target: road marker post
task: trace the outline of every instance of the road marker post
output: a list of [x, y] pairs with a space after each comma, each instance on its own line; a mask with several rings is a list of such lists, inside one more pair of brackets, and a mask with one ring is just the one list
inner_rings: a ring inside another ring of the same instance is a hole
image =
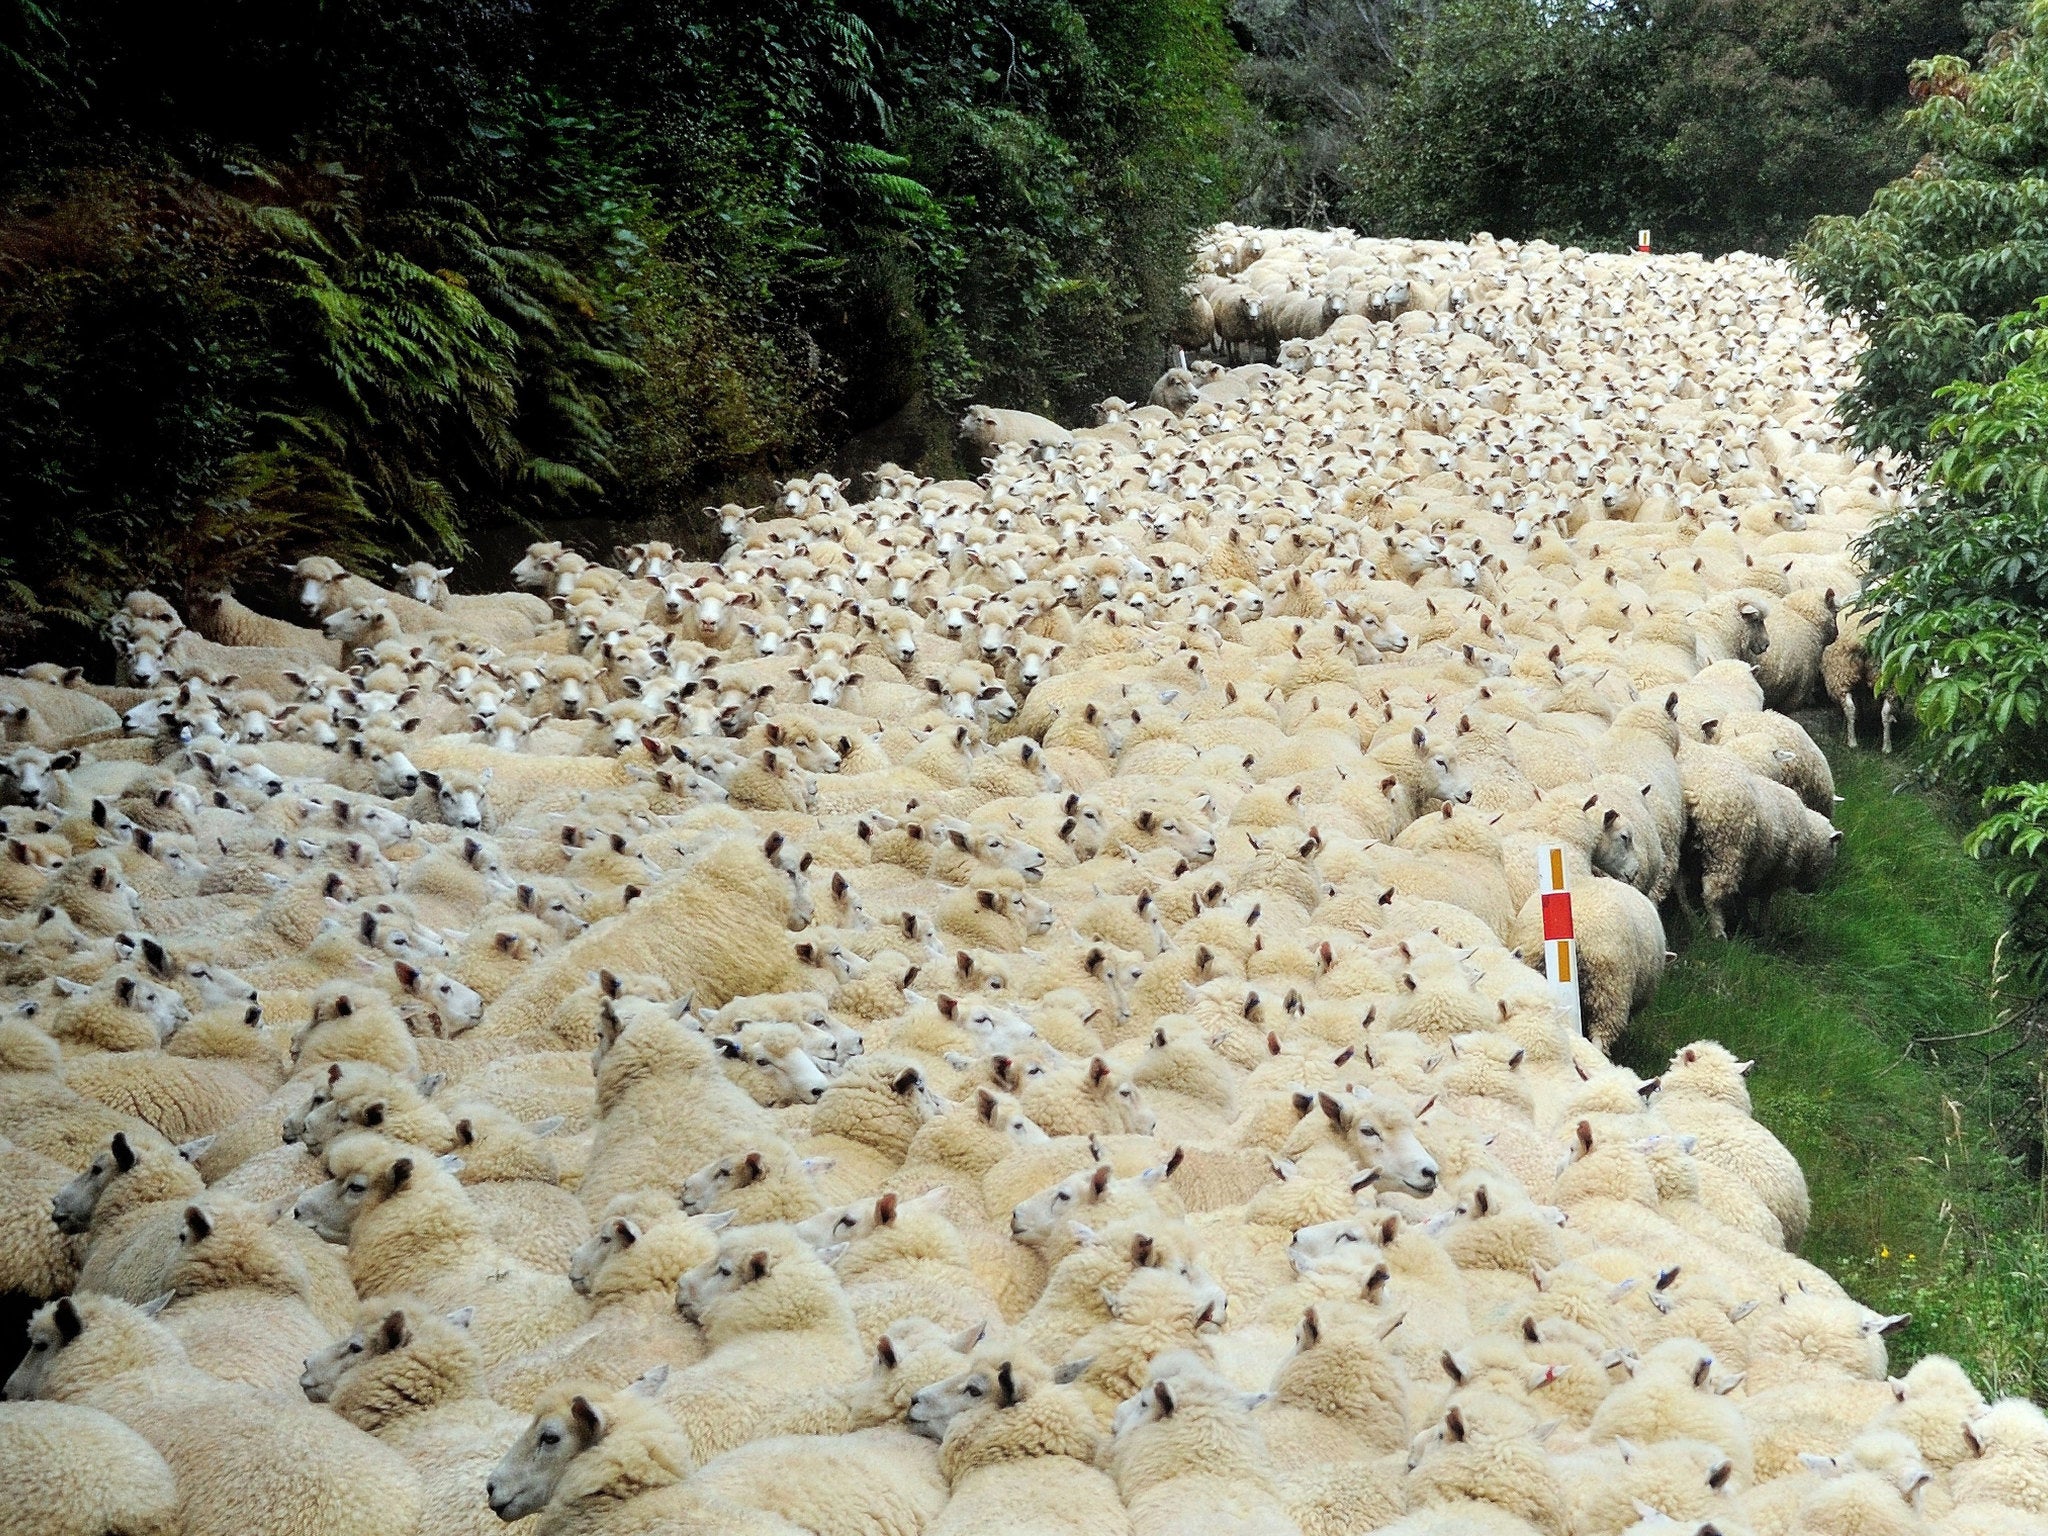
[[1536, 851], [1544, 946], [1544, 968], [1555, 1002], [1579, 1034], [1584, 1035], [1572, 900], [1566, 875], [1565, 851], [1562, 845], [1545, 845]]

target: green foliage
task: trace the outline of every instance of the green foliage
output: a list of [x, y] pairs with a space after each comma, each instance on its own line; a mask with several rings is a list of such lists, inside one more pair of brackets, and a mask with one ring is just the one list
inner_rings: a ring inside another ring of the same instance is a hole
[[1925, 503], [1877, 525], [1859, 547], [1872, 576], [1861, 603], [1876, 619], [1868, 643], [1880, 666], [1880, 682], [1910, 703], [1944, 775], [1973, 792], [1984, 791], [1988, 816], [1970, 836], [1969, 849], [1995, 861], [2004, 891], [2015, 907], [2013, 969], [2037, 994], [2048, 980], [2048, 812], [2048, 785], [2038, 780], [2048, 749], [2048, 414], [2048, 302], [2004, 324], [1995, 356], [2011, 363], [2004, 375], [1989, 383], [1957, 382], [1938, 392], [1946, 412], [1933, 421]]
[[1230, 207], [1246, 120], [1217, 0], [837, 1], [601, 0], [583, 7], [375, 0], [265, 9], [212, 0], [166, 10], [18, 0], [0, 10], [0, 349], [0, 514], [19, 535], [6, 559], [31, 618], [90, 617], [138, 581], [177, 589], [255, 576], [277, 558], [319, 549], [363, 559], [404, 549], [458, 554], [470, 529], [574, 514], [683, 519], [722, 475], [796, 466], [923, 395], [948, 412], [968, 394], [1063, 411], [1138, 382], [1181, 276], [1189, 234]]
[[1411, 24], [1404, 47], [1404, 73], [1372, 130], [1356, 147], [1344, 210], [1359, 227], [1462, 240], [1477, 229], [1520, 238], [1539, 231], [1564, 241], [1613, 246], [1633, 235], [1643, 206], [1639, 188], [1654, 175], [1651, 143], [1635, 131], [1648, 105], [1653, 41], [1646, 12], [1636, 0], [1611, 5], [1604, 0], [1445, 0]]
[[1907, 1332], [1889, 1341], [1895, 1371], [1927, 1352], [1959, 1357], [1987, 1391], [2048, 1391], [2048, 1305], [2038, 1284], [2048, 1252], [2040, 1200], [2043, 1163], [2041, 1064], [2035, 1035], [2008, 1008], [2001, 939], [2010, 917], [1986, 868], [1963, 853], [1947, 797], [1924, 792], [1906, 763], [1828, 742], [1845, 839], [1828, 886], [1812, 896], [1778, 895], [1759, 930], [1716, 942], [1678, 922], [1671, 933], [1682, 954], [1618, 1047], [1617, 1056], [1642, 1075], [1655, 1075], [1685, 1043], [1709, 1037], [1760, 1063], [1750, 1083], [1756, 1114], [1801, 1161], [1815, 1211], [1803, 1253], [1840, 1277], [1866, 1305], [1914, 1316]]
[[1332, 212], [1369, 231], [1461, 239], [1477, 229], [1615, 248], [1647, 224], [1660, 248], [1784, 250], [1815, 214], [1853, 208], [1910, 161], [1899, 122], [1911, 59], [1961, 48], [1969, 32], [1957, 0], [1298, 0], [1236, 0], [1232, 17], [1252, 53], [1244, 78], [1276, 127], [1279, 147], [1259, 182], [1258, 210], [1277, 215]]
[[1928, 447], [1943, 388], [1958, 380], [1988, 383], [2005, 369], [2003, 317], [2030, 306], [2048, 287], [2048, 41], [2041, 32], [2048, 10], [2036, 4], [2022, 26], [1993, 40], [1979, 68], [1955, 56], [1938, 56], [1914, 66], [1913, 88], [1921, 103], [1905, 120], [1924, 156], [1911, 175], [1884, 186], [1861, 216], [1820, 219], [1795, 254], [1800, 270], [1826, 303], [1855, 317], [1869, 339], [1858, 381], [1843, 395], [1842, 410], [1861, 443], [1918, 455]]

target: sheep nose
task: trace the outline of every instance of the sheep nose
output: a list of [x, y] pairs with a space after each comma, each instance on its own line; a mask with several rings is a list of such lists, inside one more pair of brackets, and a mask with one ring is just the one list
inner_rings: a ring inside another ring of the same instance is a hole
[[809, 1089], [809, 1097], [814, 1102], [820, 1099], [825, 1091], [823, 1085], [815, 1085]]

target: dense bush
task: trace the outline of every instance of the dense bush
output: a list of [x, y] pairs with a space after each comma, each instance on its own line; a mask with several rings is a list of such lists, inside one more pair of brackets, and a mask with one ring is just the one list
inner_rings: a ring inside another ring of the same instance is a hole
[[1958, 380], [1990, 381], [2007, 365], [2000, 322], [2048, 290], [2048, 42], [2040, 31], [2048, 9], [2036, 5], [2024, 26], [1994, 39], [1980, 68], [1954, 56], [1936, 56], [1913, 69], [1914, 92], [1922, 102], [1905, 120], [1924, 156], [1911, 174], [1881, 189], [1861, 216], [1820, 219], [1795, 254], [1802, 271], [1826, 302], [1855, 316], [1869, 338], [1858, 382], [1844, 395], [1842, 410], [1862, 445], [1918, 454], [1926, 447], [1942, 387]]
[[1858, 376], [1840, 406], [1866, 446], [1888, 446], [1926, 463], [1926, 494], [1918, 508], [1880, 524], [1862, 545], [1873, 578], [1862, 602], [1878, 620], [1870, 640], [1885, 683], [1912, 705], [1942, 773], [1985, 798], [1986, 817], [1969, 840], [1974, 851], [1996, 858], [2017, 916], [2007, 965], [2027, 1016], [2048, 977], [2048, 790], [2040, 777], [2048, 755], [2048, 301], [2038, 299], [2048, 285], [2048, 55], [2048, 7], [2037, 6], [2024, 26], [1993, 41], [1980, 68], [1943, 56], [1914, 69], [1920, 104], [1906, 120], [1927, 153], [1913, 174], [1881, 189], [1864, 215], [1818, 220], [1795, 259], [1824, 300], [1854, 316], [1868, 337]]
[[2048, 784], [2039, 780], [2048, 756], [2048, 301], [2032, 312], [2036, 325], [2009, 324], [1997, 355], [2012, 365], [1989, 385], [1961, 381], [1938, 392], [1947, 412], [1931, 423], [1932, 457], [1924, 505], [1878, 524], [1860, 546], [1872, 577], [1861, 603], [1878, 619], [1870, 639], [1885, 685], [1909, 701], [1945, 774], [1985, 796], [1988, 815], [1969, 840], [1973, 850], [1999, 858], [2005, 890], [2017, 910], [2016, 946], [2007, 961], [2026, 994], [2039, 993], [2048, 968]]
[[636, 518], [684, 513], [710, 480], [739, 468], [791, 466], [925, 393], [947, 409], [969, 394], [1061, 412], [1140, 378], [1180, 277], [1187, 237], [1234, 198], [1246, 121], [1216, 0], [755, 1], [599, 0], [592, 5], [346, 0], [323, 6], [0, 0], [0, 482], [0, 517], [15, 535], [0, 559], [20, 614], [87, 619], [135, 580], [184, 589], [247, 576], [292, 553], [459, 552], [466, 528], [577, 512]]
[[1661, 248], [1784, 250], [1813, 215], [1855, 208], [1911, 158], [1898, 122], [1912, 59], [1961, 48], [1975, 20], [1951, 0], [1325, 0], [1236, 0], [1232, 17], [1250, 52], [1246, 85], [1274, 122], [1280, 147], [1259, 182], [1261, 207], [1277, 212], [1325, 209], [1367, 231], [1463, 238], [1477, 228], [1519, 238], [1541, 235], [1614, 249], [1647, 225]]

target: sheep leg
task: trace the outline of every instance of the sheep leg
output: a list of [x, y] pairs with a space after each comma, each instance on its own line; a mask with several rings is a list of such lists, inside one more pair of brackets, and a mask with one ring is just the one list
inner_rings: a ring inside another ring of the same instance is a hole
[[1845, 693], [1840, 701], [1845, 723], [1847, 743], [1852, 750], [1858, 747], [1857, 730], [1856, 732], [1857, 710], [1853, 690]]
[[1702, 903], [1710, 934], [1717, 939], [1725, 939], [1729, 936], [1726, 912], [1727, 905], [1738, 896], [1739, 884], [1732, 871], [1711, 867], [1703, 875], [1701, 892]]
[[1882, 752], [1888, 756], [1892, 750], [1892, 727], [1896, 714], [1897, 696], [1887, 693], [1881, 702], [1880, 713], [1882, 728]]

